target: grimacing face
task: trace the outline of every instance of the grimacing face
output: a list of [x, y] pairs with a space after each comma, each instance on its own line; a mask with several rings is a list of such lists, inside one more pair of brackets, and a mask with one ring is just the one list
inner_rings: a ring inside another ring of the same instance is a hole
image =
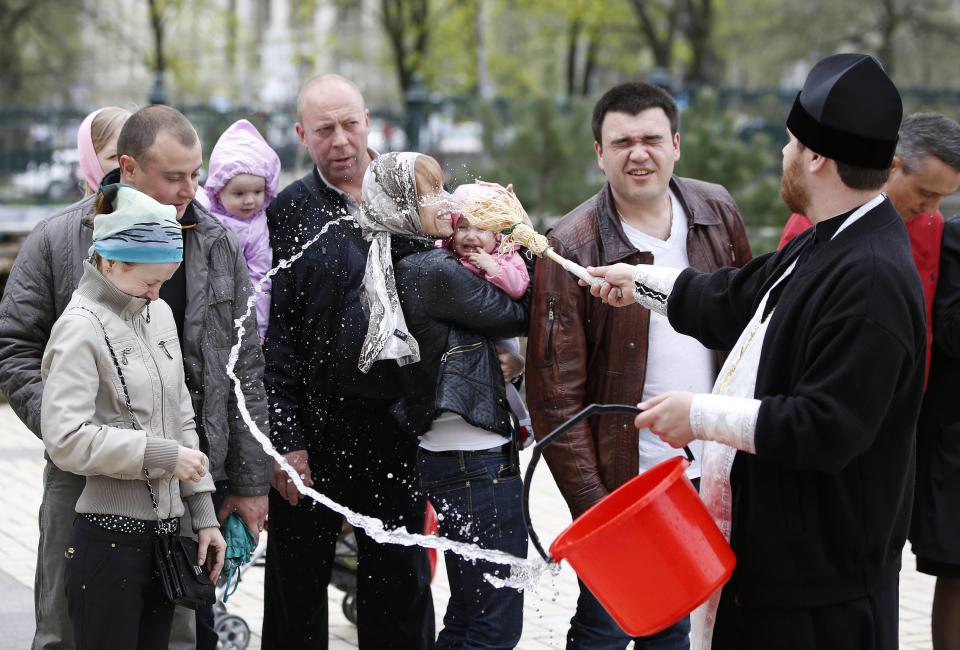
[[424, 188], [418, 179], [416, 188], [418, 204], [418, 212], [420, 220], [420, 232], [426, 236], [440, 239], [453, 235], [452, 214], [457, 204], [449, 193], [445, 191], [441, 184]]
[[353, 89], [342, 84], [333, 84], [314, 89], [304, 100], [299, 121], [296, 126], [296, 132], [323, 176], [334, 184], [358, 180], [365, 168], [370, 122], [369, 114], [365, 107], [361, 96]]
[[453, 234], [453, 251], [461, 258], [470, 253], [482, 251], [492, 254], [496, 248], [496, 236], [492, 232], [480, 229], [472, 225], [466, 217], [460, 216]]
[[610, 184], [615, 200], [619, 206], [647, 206], [662, 200], [666, 196], [675, 165], [680, 157], [680, 135], [671, 133], [670, 120], [661, 108], [651, 108], [634, 115], [621, 112], [609, 112], [604, 117], [601, 128], [601, 142], [594, 144], [598, 165]]
[[122, 172], [122, 181], [129, 184], [164, 205], [173, 205], [177, 211], [177, 220], [181, 219], [194, 197], [199, 186], [199, 174], [202, 163], [202, 152], [199, 139], [191, 146], [183, 146], [173, 135], [160, 130], [154, 142], [142, 156], [143, 160], [139, 162], [126, 155], [121, 156], [120, 165]]

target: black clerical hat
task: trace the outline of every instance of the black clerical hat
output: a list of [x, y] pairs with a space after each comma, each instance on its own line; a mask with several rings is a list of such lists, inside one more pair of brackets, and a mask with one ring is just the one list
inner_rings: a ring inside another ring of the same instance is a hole
[[787, 127], [800, 142], [815, 152], [833, 160], [871, 169], [887, 169], [895, 152], [902, 115], [902, 102], [898, 91], [877, 60], [866, 54], [846, 53], [825, 57], [813, 67], [796, 98], [786, 123]]

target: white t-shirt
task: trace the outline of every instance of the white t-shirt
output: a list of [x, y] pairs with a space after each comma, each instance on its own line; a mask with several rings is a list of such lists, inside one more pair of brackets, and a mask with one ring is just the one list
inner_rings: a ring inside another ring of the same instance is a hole
[[[642, 399], [646, 400], [671, 390], [689, 391], [695, 393], [711, 393], [716, 376], [716, 359], [714, 353], [700, 344], [696, 339], [676, 332], [671, 326], [667, 317], [651, 311], [650, 316], [645, 380]], [[687, 217], [679, 201], [671, 191], [672, 221], [669, 238], [665, 241], [649, 235], [621, 221], [626, 236], [637, 250], [653, 253], [653, 265], [684, 269], [689, 266], [687, 251]], [[641, 472], [670, 457], [684, 454], [683, 450], [672, 448], [647, 429], [639, 431], [639, 468]], [[703, 441], [693, 441], [689, 446], [696, 459], [686, 474], [691, 478], [700, 476], [700, 458], [702, 454]]]
[[453, 450], [462, 451], [471, 451], [484, 450], [498, 447], [510, 442], [509, 438], [474, 426], [467, 422], [458, 414], [450, 412], [443, 412], [433, 421], [430, 429], [421, 436], [419, 446], [427, 450], [436, 452]]

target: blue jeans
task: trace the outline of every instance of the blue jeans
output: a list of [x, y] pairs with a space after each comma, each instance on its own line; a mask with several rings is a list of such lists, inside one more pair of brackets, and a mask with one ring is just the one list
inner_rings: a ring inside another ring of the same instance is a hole
[[[444, 537], [510, 553], [526, 558], [527, 536], [521, 511], [522, 483], [520, 475], [510, 464], [509, 456], [501, 450], [431, 452], [420, 448], [418, 455], [420, 486], [438, 513], [440, 532]], [[436, 647], [468, 650], [514, 648], [520, 641], [523, 618], [523, 593], [511, 588], [496, 589], [483, 578], [484, 573], [507, 577], [510, 568], [485, 561], [470, 561], [447, 551], [445, 561], [451, 594], [444, 620], [444, 626], [438, 637]]]
[[624, 650], [632, 639], [636, 650], [688, 650], [690, 646], [689, 636], [690, 630], [689, 617], [685, 617], [670, 627], [654, 635], [647, 637], [629, 637], [618, 625], [584, 584], [578, 580], [580, 591], [576, 611], [571, 621], [571, 625], [567, 637], [567, 650]]

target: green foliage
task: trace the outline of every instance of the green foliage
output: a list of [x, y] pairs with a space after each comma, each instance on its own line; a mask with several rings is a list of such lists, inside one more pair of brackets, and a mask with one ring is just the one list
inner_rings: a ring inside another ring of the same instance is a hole
[[443, 18], [435, 20], [431, 26], [432, 32], [428, 51], [418, 70], [428, 88], [436, 89], [448, 95], [461, 96], [475, 93], [477, 81], [477, 71], [476, 52], [477, 44], [476, 25], [478, 6], [477, 0], [435, 0], [435, 12]]
[[56, 0], [0, 0], [0, 33], [4, 34], [0, 42], [0, 103], [8, 105], [38, 103], [43, 102], [68, 104], [70, 100], [68, 80], [72, 80], [82, 57], [78, 34], [81, 17], [71, 9], [64, 10]]
[[713, 94], [702, 94], [696, 103], [683, 113], [681, 121], [681, 158], [675, 170], [677, 174], [720, 184], [727, 188], [737, 202], [751, 238], [751, 242], [757, 252], [771, 250], [776, 244], [775, 238], [788, 215], [779, 195], [780, 157], [777, 148], [766, 134], [756, 133], [746, 139], [741, 137], [736, 126], [736, 116], [733, 112], [720, 110]]
[[486, 110], [484, 117], [485, 148], [491, 158], [491, 164], [483, 168], [482, 178], [504, 184], [512, 183], [530, 215], [562, 215], [596, 192], [602, 181], [597, 172], [590, 130], [590, 105], [581, 101], [561, 105], [549, 98], [538, 97], [512, 103], [510, 118], [499, 122], [492, 110]]

